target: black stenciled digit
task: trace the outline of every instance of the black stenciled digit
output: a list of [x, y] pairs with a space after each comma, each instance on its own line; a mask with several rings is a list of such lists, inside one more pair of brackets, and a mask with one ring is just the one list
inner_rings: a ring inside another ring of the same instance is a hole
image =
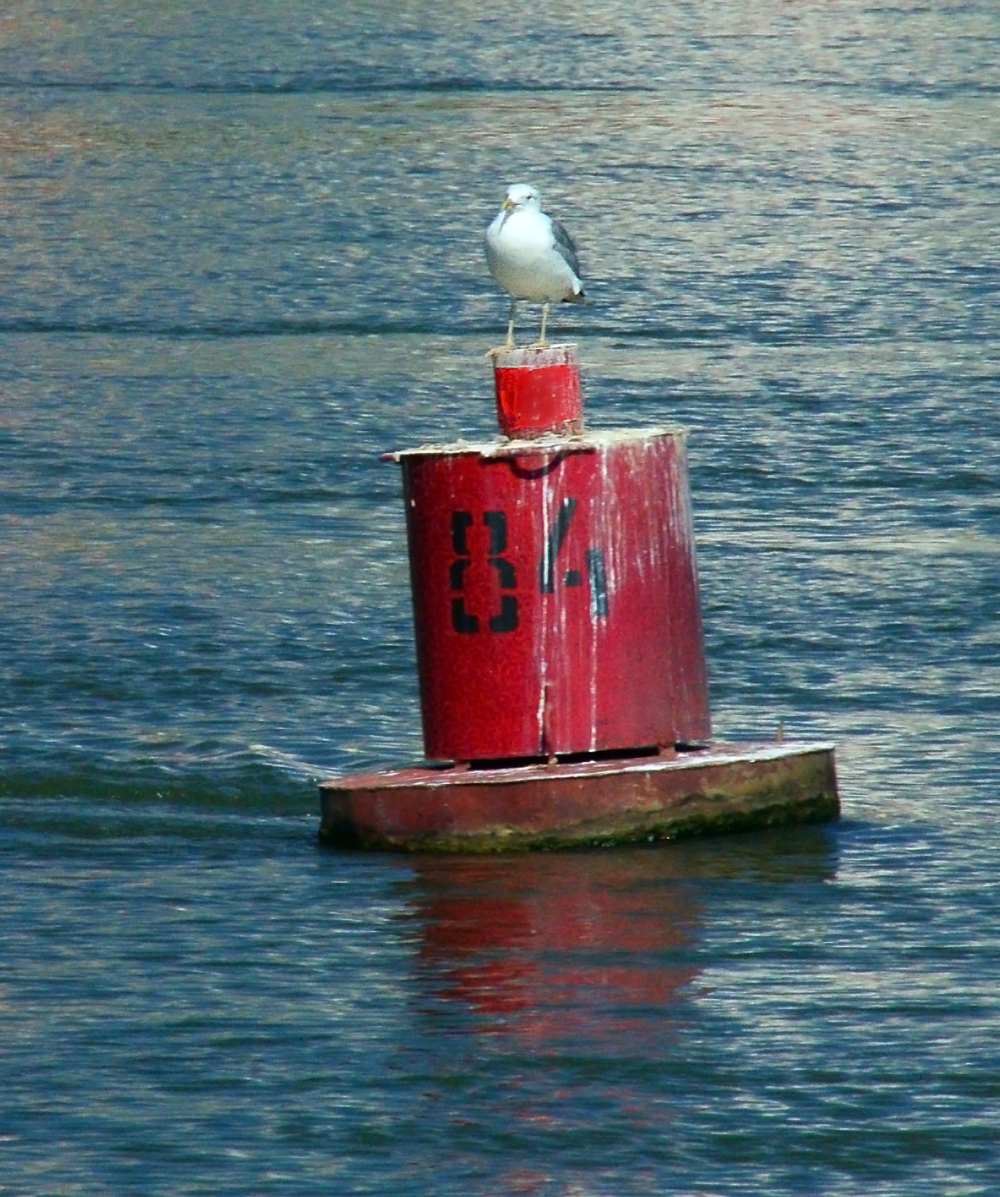
[[[506, 551], [508, 542], [506, 514], [501, 511], [488, 511], [483, 514], [483, 522], [490, 532], [488, 564], [496, 570], [500, 589], [511, 590], [516, 589], [516, 571], [512, 562], [500, 555]], [[464, 591], [465, 575], [472, 564], [468, 533], [474, 522], [472, 514], [465, 511], [454, 511], [451, 520], [452, 546], [457, 558], [449, 566], [449, 582], [451, 591]], [[500, 633], [513, 631], [519, 626], [518, 601], [516, 595], [503, 594], [499, 614], [489, 617], [488, 624], [490, 631]], [[477, 616], [467, 613], [463, 594], [452, 598], [452, 624], [455, 631], [462, 634], [471, 634], [480, 631], [480, 622]]]
[[463, 598], [453, 598], [452, 603], [452, 621], [454, 630], [459, 633], [468, 634], [479, 632], [479, 621], [476, 616], [470, 615], [466, 612]]
[[516, 588], [516, 572], [512, 563], [506, 559], [501, 557], [490, 557], [489, 564], [497, 570], [500, 588], [511, 590]]
[[464, 576], [465, 572], [471, 565], [471, 560], [467, 559], [458, 559], [453, 562], [450, 568], [449, 574], [450, 580], [450, 589], [454, 591], [461, 591], [464, 587]]
[[489, 511], [484, 513], [484, 523], [491, 531], [491, 541], [488, 554], [495, 557], [505, 552], [507, 547], [507, 522], [505, 513], [500, 511]]
[[516, 596], [510, 595], [503, 595], [501, 599], [501, 611], [499, 615], [491, 617], [489, 621], [489, 627], [492, 632], [500, 633], [514, 631], [518, 625], [518, 604]]
[[[450, 566], [449, 575], [451, 591], [461, 591], [464, 587], [464, 574], [471, 565], [467, 537], [467, 533], [473, 522], [471, 513], [463, 511], [454, 511], [452, 515], [451, 527], [453, 548], [458, 557]], [[465, 608], [464, 596], [451, 599], [452, 623], [455, 631], [462, 634], [471, 634], [479, 631], [479, 621], [476, 616], [468, 614]]]
[[454, 511], [451, 520], [453, 549], [456, 554], [462, 556], [469, 556], [469, 551], [467, 540], [467, 532], [474, 522], [471, 513], [463, 511]]
[[[516, 571], [514, 565], [507, 559], [499, 555], [506, 551], [508, 542], [506, 514], [500, 511], [489, 511], [484, 514], [484, 524], [489, 528], [491, 535], [489, 564], [497, 571], [500, 589], [511, 590], [516, 589]], [[489, 627], [492, 632], [501, 633], [513, 631], [519, 626], [518, 599], [514, 595], [506, 594], [501, 596], [501, 609], [499, 614], [491, 617], [489, 621]]]
[[[556, 513], [555, 521], [549, 531], [539, 567], [539, 579], [540, 589], [543, 594], [555, 593], [556, 560], [565, 542], [578, 504], [576, 499], [567, 497], [563, 499]], [[597, 548], [586, 549], [587, 576], [590, 584], [591, 598], [591, 613], [593, 618], [607, 618], [609, 611], [609, 603], [606, 570], [602, 549]], [[579, 569], [567, 569], [562, 576], [563, 585], [567, 587], [580, 587], [583, 583], [583, 575]]]
[[539, 569], [540, 588], [542, 593], [555, 593], [555, 561], [568, 533], [571, 522], [577, 506], [577, 500], [573, 498], [564, 498], [556, 515], [556, 520], [549, 532]]

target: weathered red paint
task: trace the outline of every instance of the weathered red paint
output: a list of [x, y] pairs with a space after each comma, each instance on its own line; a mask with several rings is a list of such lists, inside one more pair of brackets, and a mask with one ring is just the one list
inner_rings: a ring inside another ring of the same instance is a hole
[[321, 838], [328, 843], [395, 850], [480, 852], [677, 838], [683, 835], [832, 819], [839, 813], [832, 745], [721, 745], [662, 758], [544, 764], [468, 770], [418, 768], [331, 780], [321, 785]]
[[494, 350], [493, 359], [498, 423], [502, 432], [509, 437], [524, 438], [549, 433], [573, 434], [583, 432], [583, 410], [579, 368], [576, 360], [575, 345], [559, 345]]
[[476, 447], [436, 447], [398, 453], [403, 470], [425, 748], [428, 759], [467, 761], [633, 749], [709, 739], [711, 730], [683, 432], [654, 429]]

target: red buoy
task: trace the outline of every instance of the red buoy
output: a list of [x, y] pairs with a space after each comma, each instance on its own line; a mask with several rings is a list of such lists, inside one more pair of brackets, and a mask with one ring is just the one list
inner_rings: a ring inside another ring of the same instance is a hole
[[643, 432], [598, 434], [556, 441], [513, 441], [498, 445], [425, 449], [397, 454], [403, 469], [425, 746], [427, 758], [466, 761], [666, 747], [709, 739], [711, 732], [683, 432], [654, 428]]
[[839, 810], [830, 745], [709, 746], [711, 726], [683, 430], [663, 428], [585, 433], [579, 371], [572, 345], [493, 351], [500, 440], [488, 444], [427, 446], [385, 455], [402, 466], [425, 752], [428, 759], [448, 764], [328, 781], [321, 786], [322, 838], [330, 842], [409, 850], [470, 851], [658, 838], [701, 831], [835, 817]]

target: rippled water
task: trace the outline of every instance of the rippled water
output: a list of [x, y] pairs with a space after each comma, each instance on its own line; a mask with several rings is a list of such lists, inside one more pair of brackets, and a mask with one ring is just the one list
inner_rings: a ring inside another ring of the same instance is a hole
[[[0, 1194], [587, 1194], [988, 1194], [1000, 1191], [998, 803], [1000, 460], [1000, 14], [992, 3], [576, 3], [180, 5], [12, 0], [0, 15], [0, 897]], [[444, 436], [489, 437], [495, 424], [485, 351], [503, 336], [506, 305], [484, 272], [480, 237], [510, 181], [533, 181], [579, 241], [590, 304], [553, 315], [554, 333], [579, 342], [593, 426], [687, 425], [715, 728], [720, 737], [816, 736], [835, 739], [845, 817], [839, 825], [626, 851], [470, 860], [401, 859], [319, 851], [316, 778], [420, 757], [399, 477], [378, 454]]]

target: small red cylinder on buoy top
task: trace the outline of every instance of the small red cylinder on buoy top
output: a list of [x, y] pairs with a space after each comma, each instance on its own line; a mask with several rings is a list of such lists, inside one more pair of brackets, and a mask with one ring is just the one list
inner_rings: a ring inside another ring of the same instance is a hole
[[510, 438], [531, 438], [547, 434], [574, 435], [582, 433], [584, 426], [580, 374], [573, 345], [554, 345], [498, 349], [493, 352], [498, 423], [502, 432]]
[[[541, 757], [661, 748], [709, 739], [711, 731], [683, 431], [653, 429], [540, 439], [516, 439], [489, 445], [428, 447], [394, 454], [403, 470], [425, 749], [429, 759], [467, 761]], [[509, 428], [538, 437], [571, 421], [582, 427], [582, 407], [537, 384], [533, 371], [573, 368], [571, 347], [556, 347], [563, 359], [538, 367], [532, 358], [520, 366], [498, 359], [497, 394], [515, 398], [504, 411]]]

